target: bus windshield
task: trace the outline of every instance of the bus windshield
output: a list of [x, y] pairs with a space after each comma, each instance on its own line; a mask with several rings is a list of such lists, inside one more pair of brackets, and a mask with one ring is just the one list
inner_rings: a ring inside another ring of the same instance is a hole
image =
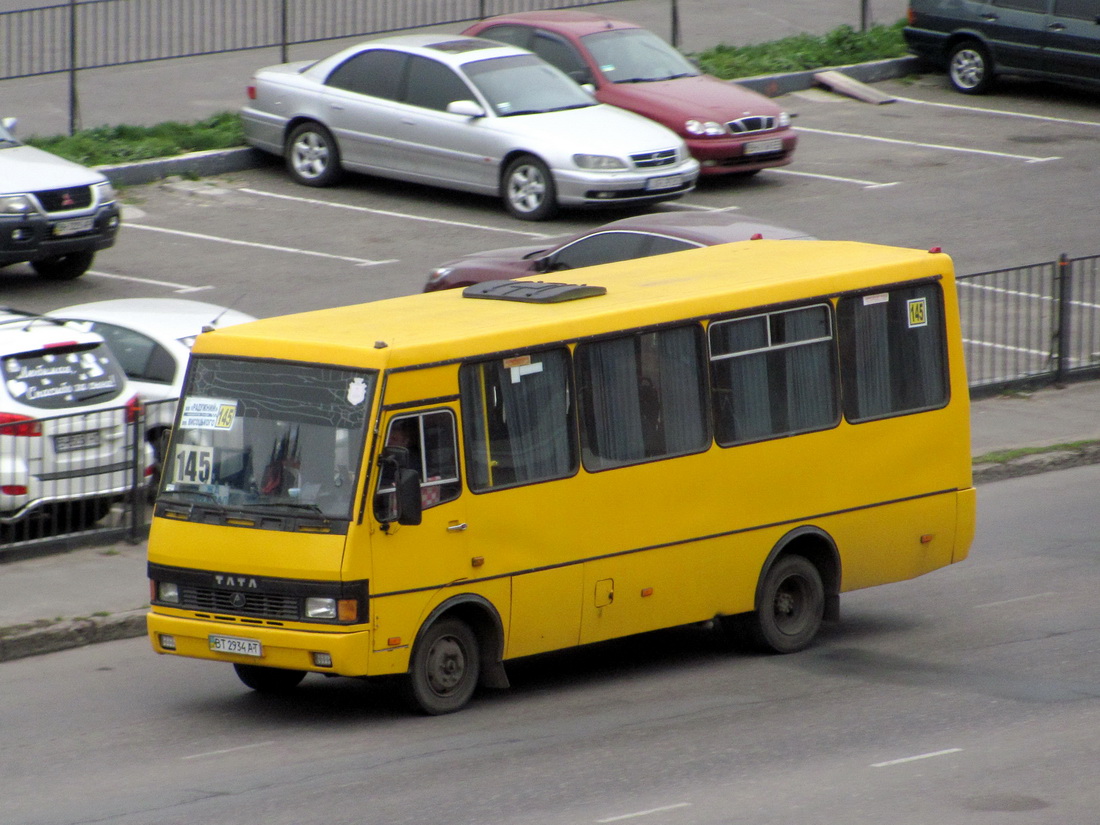
[[172, 452], [165, 464], [161, 496], [178, 501], [251, 510], [303, 511], [327, 518], [350, 519], [368, 412], [375, 385], [374, 372], [282, 362], [202, 357], [195, 357], [183, 397]]

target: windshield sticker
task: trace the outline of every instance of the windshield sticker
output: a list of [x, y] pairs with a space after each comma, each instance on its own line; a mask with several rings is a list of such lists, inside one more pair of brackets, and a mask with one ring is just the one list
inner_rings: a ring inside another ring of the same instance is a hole
[[349, 382], [346, 397], [349, 404], [356, 406], [363, 403], [367, 395], [367, 387], [363, 377], [355, 377]]
[[889, 300], [889, 293], [877, 293], [863, 296], [862, 302], [864, 306], [869, 306], [882, 303], [887, 303]]
[[17, 356], [5, 359], [6, 384], [9, 392], [14, 399], [33, 404], [59, 397], [67, 402], [82, 397], [102, 394], [119, 389], [118, 376], [105, 369], [106, 359], [102, 363], [94, 352], [82, 352], [57, 356], [52, 354], [42, 356], [22, 357]]
[[237, 402], [217, 399], [196, 397], [190, 397], [185, 399], [180, 426], [185, 429], [231, 430], [236, 419], [237, 407]]

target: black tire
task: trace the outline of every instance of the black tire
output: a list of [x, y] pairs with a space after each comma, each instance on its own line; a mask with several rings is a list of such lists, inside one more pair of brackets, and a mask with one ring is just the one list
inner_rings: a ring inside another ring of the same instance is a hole
[[324, 187], [336, 183], [343, 174], [339, 154], [339, 148], [332, 134], [321, 124], [314, 122], [306, 122], [293, 129], [287, 140], [285, 150], [286, 167], [291, 177], [300, 184], [317, 187]]
[[757, 649], [784, 654], [802, 650], [810, 644], [819, 630], [823, 620], [825, 596], [821, 576], [814, 565], [803, 556], [790, 555], [779, 558], [768, 570], [762, 581], [757, 610], [743, 619], [739, 629]]
[[513, 216], [522, 220], [535, 221], [547, 220], [557, 214], [558, 210], [555, 182], [546, 164], [532, 155], [522, 155], [511, 162], [507, 167], [502, 178], [502, 198], [507, 211]]
[[50, 280], [71, 280], [79, 277], [85, 273], [91, 265], [95, 255], [95, 251], [80, 251], [30, 262], [32, 267], [40, 277]]
[[248, 687], [258, 692], [275, 694], [288, 692], [293, 689], [303, 680], [306, 675], [304, 671], [274, 668], [254, 665], [234, 664], [234, 668], [239, 679]]
[[439, 715], [458, 711], [468, 703], [478, 684], [480, 669], [478, 640], [471, 629], [463, 622], [455, 619], [445, 619], [430, 626], [416, 644], [407, 678], [407, 697], [414, 708], [428, 715]]
[[989, 90], [994, 80], [994, 69], [993, 62], [986, 48], [976, 40], [967, 40], [957, 44], [951, 49], [948, 59], [948, 79], [955, 90], [965, 94], [981, 94]]

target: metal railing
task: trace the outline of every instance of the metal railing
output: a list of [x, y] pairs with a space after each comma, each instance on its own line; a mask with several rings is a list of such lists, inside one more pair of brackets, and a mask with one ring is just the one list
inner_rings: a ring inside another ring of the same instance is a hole
[[[59, 4], [0, 13], [0, 81], [46, 75], [68, 73], [70, 133], [78, 129], [78, 72], [148, 62], [279, 47], [282, 62], [288, 62], [290, 46], [469, 21], [500, 14], [542, 9], [599, 6], [616, 0], [385, 0], [146, 0], [71, 0]], [[679, 44], [678, 0], [669, 0], [673, 44]]]
[[[969, 384], [974, 397], [1078, 379], [1100, 377], [1100, 255], [1073, 259], [1063, 256], [1056, 261], [958, 276], [960, 311]], [[103, 497], [94, 485], [82, 491], [76, 484], [96, 484], [76, 472], [65, 487], [53, 492], [65, 501], [43, 503], [26, 518], [13, 520], [0, 509], [0, 561], [10, 560], [15, 554], [116, 541], [139, 542], [147, 533], [150, 521], [150, 502], [153, 480], [147, 474], [149, 455], [147, 424], [159, 426], [171, 420], [176, 400], [147, 404], [138, 418], [127, 426], [127, 442], [129, 489]], [[36, 438], [16, 435], [13, 426], [28, 426], [26, 421], [15, 425], [0, 425], [0, 486], [20, 484], [8, 471], [14, 464], [31, 464]], [[53, 419], [40, 419], [44, 430]]]
[[149, 524], [148, 506], [155, 481], [155, 452], [148, 440], [146, 422], [164, 421], [175, 408], [175, 399], [136, 407], [124, 407], [0, 423], [0, 563], [43, 549], [54, 551], [85, 545], [140, 541], [147, 533]]
[[1064, 255], [1055, 261], [967, 275], [958, 277], [961, 317], [969, 381], [973, 396], [987, 395], [1005, 390], [1100, 375], [1100, 307], [1098, 291], [1100, 255], [1072, 259]]

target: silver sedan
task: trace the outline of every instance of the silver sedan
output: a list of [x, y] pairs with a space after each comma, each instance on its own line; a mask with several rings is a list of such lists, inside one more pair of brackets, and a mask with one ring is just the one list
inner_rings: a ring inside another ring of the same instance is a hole
[[646, 204], [678, 197], [694, 187], [700, 168], [676, 134], [651, 120], [597, 101], [560, 71], [525, 50], [476, 38], [436, 34], [418, 34], [383, 38], [354, 46], [319, 61], [284, 64], [259, 70], [248, 89], [249, 102], [241, 112], [247, 142], [256, 147], [285, 157], [289, 174], [302, 185], [323, 186], [335, 183], [345, 169], [374, 175], [501, 197], [509, 213], [524, 220], [550, 219], [560, 207], [617, 206], [631, 203]]

